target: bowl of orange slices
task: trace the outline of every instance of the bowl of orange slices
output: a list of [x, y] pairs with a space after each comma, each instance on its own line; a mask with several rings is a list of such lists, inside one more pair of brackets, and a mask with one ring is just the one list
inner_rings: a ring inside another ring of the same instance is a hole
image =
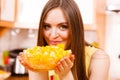
[[25, 50], [24, 55], [27, 65], [28, 65], [33, 69], [40, 71], [41, 70], [50, 70], [54, 69], [59, 61], [60, 60], [64, 57], [69, 56], [71, 52], [71, 50], [64, 50], [64, 45], [63, 44], [59, 44], [56, 46], [36, 46], [29, 48]]

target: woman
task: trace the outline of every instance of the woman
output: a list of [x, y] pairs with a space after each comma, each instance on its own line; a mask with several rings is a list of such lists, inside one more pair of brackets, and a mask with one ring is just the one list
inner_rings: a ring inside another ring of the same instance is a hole
[[[72, 54], [74, 54], [74, 58], [73, 56], [71, 60], [70, 57], [66, 57], [61, 60], [58, 64], [55, 69], [55, 73], [59, 75], [60, 80], [106, 80], [108, 79], [109, 69], [109, 57], [106, 53], [99, 49], [92, 47], [86, 47], [87, 46], [88, 46], [86, 42], [85, 44], [84, 37], [84, 32], [83, 23], [79, 9], [77, 5], [74, 0], [49, 0], [45, 6], [42, 13], [39, 26], [38, 39], [38, 41], [37, 46], [56, 45], [60, 43], [61, 43], [65, 45], [65, 49], [70, 49], [72, 50]], [[48, 73], [47, 71], [35, 72], [30, 69], [28, 65], [25, 65], [24, 60], [23, 61], [21, 56], [20, 60], [22, 64], [26, 66], [29, 70], [29, 76], [30, 80], [48, 80]], [[93, 52], [88, 52], [88, 48], [89, 50], [92, 48], [92, 49]]]

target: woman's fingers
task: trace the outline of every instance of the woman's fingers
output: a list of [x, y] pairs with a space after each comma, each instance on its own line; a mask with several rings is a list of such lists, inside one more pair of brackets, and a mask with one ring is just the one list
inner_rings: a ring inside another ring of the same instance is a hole
[[62, 66], [62, 62], [57, 65], [59, 65], [58, 68], [59, 71], [63, 71], [64, 69], [63, 64]]
[[72, 53], [69, 57], [72, 62], [74, 62], [75, 58], [75, 57]]
[[70, 71], [73, 66], [74, 60], [74, 58], [75, 60], [74, 55], [70, 55], [69, 57], [66, 57], [60, 60], [58, 63], [57, 67], [55, 68], [55, 72], [60, 75], [65, 75]]
[[67, 68], [72, 68], [73, 64], [73, 60], [72, 62], [69, 58], [66, 58], [64, 59], [67, 65]]
[[61, 61], [61, 63], [64, 69], [68, 67], [68, 63], [67, 65], [66, 61], [64, 57]]

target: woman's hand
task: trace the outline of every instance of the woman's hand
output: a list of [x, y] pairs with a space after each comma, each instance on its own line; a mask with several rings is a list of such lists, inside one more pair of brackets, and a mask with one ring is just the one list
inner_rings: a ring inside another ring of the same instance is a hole
[[28, 63], [26, 62], [25, 53], [24, 52], [20, 52], [18, 57], [21, 64], [27, 69], [33, 71], [39, 71], [37, 70], [36, 70], [30, 67]]
[[21, 52], [18, 57], [19, 57], [19, 60], [22, 65], [27, 69], [28, 69], [29, 76], [29, 80], [48, 80], [48, 71], [44, 71], [38, 70], [31, 68], [27, 62], [26, 63], [25, 53], [23, 52]]
[[70, 56], [64, 58], [59, 61], [57, 67], [56, 65], [55, 71], [59, 76], [60, 78], [68, 76], [68, 75], [71, 71], [72, 66], [73, 68], [74, 58], [75, 60], [74, 55], [71, 54]]

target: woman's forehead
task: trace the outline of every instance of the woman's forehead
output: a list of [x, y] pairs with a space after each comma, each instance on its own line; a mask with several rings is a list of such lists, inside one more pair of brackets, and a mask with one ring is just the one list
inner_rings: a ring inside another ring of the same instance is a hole
[[44, 21], [45, 23], [54, 22], [58, 23], [61, 22], [65, 22], [63, 23], [67, 22], [66, 16], [65, 15], [61, 8], [54, 8], [56, 9], [51, 9], [53, 10], [49, 11]]

